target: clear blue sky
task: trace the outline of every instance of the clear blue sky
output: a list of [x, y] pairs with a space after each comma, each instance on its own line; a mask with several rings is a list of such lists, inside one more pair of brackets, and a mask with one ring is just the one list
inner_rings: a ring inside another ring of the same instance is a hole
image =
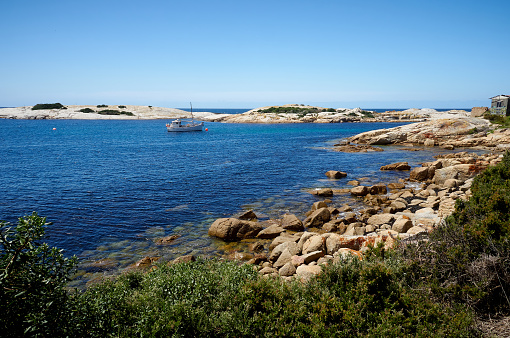
[[488, 106], [491, 95], [510, 94], [510, 0], [456, 1], [443, 0], [413, 1], [274, 0], [244, 1], [153, 1], [110, 0], [94, 1], [45, 1], [0, 1], [0, 106], [17, 106], [57, 102], [65, 104], [128, 104], [186, 108], [192, 100], [194, 107], [246, 108], [277, 104], [298, 103], [335, 107], [391, 108], [424, 107], [442, 108]]

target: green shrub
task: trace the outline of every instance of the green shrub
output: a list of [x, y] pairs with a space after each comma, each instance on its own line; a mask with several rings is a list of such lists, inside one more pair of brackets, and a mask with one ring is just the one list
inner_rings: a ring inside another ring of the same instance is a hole
[[373, 118], [375, 117], [372, 112], [368, 111], [363, 111], [365, 110], [361, 111], [361, 114], [366, 118]]
[[84, 109], [80, 109], [79, 112], [88, 113], [94, 113], [95, 111], [93, 109], [89, 108], [82, 108]]
[[3, 336], [19, 337], [24, 336], [61, 336], [66, 331], [68, 314], [67, 307], [68, 296], [64, 288], [77, 262], [75, 257], [69, 259], [64, 257], [61, 249], [51, 248], [46, 244], [41, 242], [45, 233], [46, 219], [38, 216], [35, 212], [31, 215], [19, 218], [17, 226], [13, 229], [9, 223], [0, 222], [0, 239], [1, 248], [0, 255], [0, 330]]
[[418, 247], [408, 247], [405, 254], [408, 258], [414, 281], [427, 281], [426, 286], [437, 298], [468, 304], [481, 313], [510, 313], [510, 242], [510, 156], [508, 152], [498, 165], [487, 169], [475, 178], [471, 187], [472, 197], [467, 201], [457, 200], [456, 209], [452, 215], [447, 218], [445, 222], [430, 234], [429, 241]]
[[108, 107], [108, 105], [102, 104], [95, 106], [98, 108], [104, 108]]
[[472, 330], [473, 320], [470, 314], [465, 308], [436, 303], [403, 285], [405, 271], [401, 262], [393, 260], [388, 263], [374, 258], [370, 261], [348, 260], [329, 266], [321, 275], [307, 283], [260, 277], [252, 266], [212, 260], [200, 260], [196, 262], [169, 266], [161, 265], [156, 269], [147, 273], [133, 272], [123, 275], [115, 281], [107, 281], [88, 290], [76, 298], [82, 306], [79, 314], [81, 330], [101, 336], [129, 337], [133, 336], [260, 337], [284, 336], [289, 337], [331, 336], [340, 337], [365, 336], [372, 337], [395, 336], [476, 336]]
[[119, 105], [118, 108], [123, 109], [125, 109], [127, 107], [123, 105]]
[[497, 124], [501, 127], [505, 127], [504, 128], [510, 127], [510, 116], [500, 115], [501, 114], [484, 113], [483, 117], [488, 120], [493, 124]]
[[263, 113], [284, 114], [296, 114], [300, 117], [303, 117], [310, 114], [316, 114], [320, 112], [320, 110], [316, 108], [312, 108], [290, 107], [283, 107], [279, 106], [281, 107], [272, 107], [265, 109], [259, 111], [259, 113]]
[[60, 103], [52, 103], [50, 104], [37, 104], [31, 108], [33, 109], [31, 110], [35, 110], [52, 109], [65, 109], [67, 108]]
[[140, 336], [214, 336], [227, 330], [222, 325], [237, 326], [231, 317], [236, 314], [235, 306], [239, 305], [236, 297], [246, 281], [256, 279], [257, 273], [250, 265], [239, 266], [232, 262], [221, 262], [200, 260], [192, 263], [186, 263], [169, 266], [161, 265], [157, 269], [144, 274], [139, 272], [131, 272], [120, 277], [115, 281], [107, 281], [88, 290], [80, 296], [82, 304], [90, 305], [80, 315], [83, 323], [89, 323], [91, 329], [98, 330], [100, 336], [109, 333], [115, 336], [127, 337]]

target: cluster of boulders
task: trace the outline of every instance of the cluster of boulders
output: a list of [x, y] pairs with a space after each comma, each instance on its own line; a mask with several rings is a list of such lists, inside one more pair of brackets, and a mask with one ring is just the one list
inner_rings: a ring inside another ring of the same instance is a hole
[[[354, 198], [363, 199], [365, 208], [355, 211], [349, 205], [333, 206], [332, 200], [326, 199], [315, 202], [303, 221], [293, 214], [286, 214], [281, 219], [262, 222], [258, 222], [254, 212], [250, 211], [238, 218], [222, 218], [217, 220], [210, 226], [209, 235], [228, 241], [252, 239], [250, 246], [251, 254], [232, 256], [242, 258], [255, 265], [261, 274], [286, 278], [297, 276], [304, 279], [321, 272], [323, 264], [343, 258], [349, 255], [362, 259], [365, 250], [380, 243], [386, 248], [393, 247], [398, 240], [412, 240], [417, 237], [425, 236], [454, 210], [455, 199], [469, 199], [471, 184], [475, 175], [484, 169], [501, 161], [502, 155], [479, 155], [462, 152], [440, 156], [435, 161], [427, 163], [410, 171], [410, 179], [388, 184], [378, 184], [370, 186], [359, 185], [359, 181], [349, 181], [354, 187], [347, 190]], [[405, 161], [381, 167], [381, 170], [411, 170], [410, 166]], [[346, 173], [331, 171], [325, 174], [332, 178], [344, 178]], [[327, 197], [334, 194], [334, 190], [326, 188], [315, 195]]]

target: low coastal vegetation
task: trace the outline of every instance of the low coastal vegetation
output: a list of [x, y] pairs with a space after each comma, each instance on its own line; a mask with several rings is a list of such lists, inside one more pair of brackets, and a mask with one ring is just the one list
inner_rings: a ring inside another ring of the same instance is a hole
[[363, 110], [362, 109], [361, 113], [364, 117], [369, 118], [375, 118], [375, 117], [372, 112]]
[[[338, 113], [346, 110], [337, 110], [333, 108], [310, 107], [294, 106], [274, 106], [263, 109], [257, 110], [257, 113], [266, 114], [274, 114], [278, 115], [283, 116], [287, 114], [292, 114], [296, 115], [300, 118], [307, 117], [311, 116], [317, 118], [319, 113], [329, 112], [330, 113]], [[351, 112], [347, 114], [347, 116], [359, 118], [375, 118], [373, 112], [361, 110], [356, 111], [358, 112]]]
[[321, 112], [336, 112], [334, 108], [321, 109], [314, 107], [306, 107], [284, 106], [275, 106], [264, 109], [260, 110], [259, 109], [258, 113], [262, 113], [283, 114], [296, 114], [300, 117], [303, 117], [307, 115], [317, 114]]
[[[375, 117], [372, 112], [368, 111], [361, 110], [360, 113], [365, 118], [375, 118]], [[346, 115], [356, 117], [359, 115], [354, 112], [352, 112]]]
[[105, 115], [121, 115], [134, 116], [133, 112], [115, 110], [111, 109], [107, 109], [105, 110], [101, 110], [97, 112], [98, 114]]
[[485, 113], [483, 117], [493, 123], [498, 125], [502, 128], [506, 128], [510, 127], [510, 116], [506, 116], [497, 114]]
[[[134, 116], [133, 112], [115, 110], [111, 109], [101, 110], [96, 112], [96, 111], [90, 108], [83, 108], [79, 110], [79, 112], [88, 113], [95, 113], [103, 115], [121, 115]], [[125, 106], [118, 106], [120, 107], [124, 107], [125, 109]]]
[[322, 273], [307, 282], [260, 276], [251, 265], [225, 261], [200, 259], [194, 262], [174, 264], [161, 264], [147, 272], [130, 271], [113, 280], [107, 280], [82, 292], [66, 291], [65, 284], [77, 262], [75, 258], [65, 258], [60, 250], [42, 244], [46, 220], [35, 214], [21, 218], [15, 228], [5, 223], [1, 223], [0, 288], [0, 330], [7, 336], [118, 336], [122, 337], [141, 336], [244, 336], [248, 337], [271, 336], [300, 337], [304, 336], [363, 337], [479, 337], [483, 335], [477, 328], [477, 318], [510, 314], [510, 154], [506, 153], [501, 162], [478, 175], [471, 186], [472, 196], [468, 201], [457, 200], [455, 211], [437, 228], [430, 233], [427, 241], [401, 244], [387, 251], [381, 246], [372, 247], [361, 260], [354, 257], [342, 259], [325, 267]]
[[66, 109], [66, 107], [60, 103], [52, 103], [50, 104], [37, 104], [32, 107], [32, 110], [39, 110], [56, 109]]

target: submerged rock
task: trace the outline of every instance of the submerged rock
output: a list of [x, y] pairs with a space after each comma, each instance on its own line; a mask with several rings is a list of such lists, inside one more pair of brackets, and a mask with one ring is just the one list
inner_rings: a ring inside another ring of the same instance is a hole
[[312, 193], [314, 195], [326, 197], [330, 197], [334, 195], [333, 190], [330, 188], [322, 188], [324, 189], [313, 190]]
[[347, 176], [347, 173], [333, 170], [331, 170], [325, 173], [325, 174], [328, 178], [335, 179], [339, 179]]
[[334, 151], [350, 153], [363, 152], [380, 152], [384, 150], [378, 147], [374, 147], [369, 145], [356, 145], [348, 144], [350, 145], [345, 145], [335, 146], [333, 149]]
[[165, 236], [167, 237], [160, 238], [155, 241], [156, 244], [161, 245], [169, 244], [171, 243], [176, 239], [180, 237], [179, 235], [171, 235], [169, 236]]

